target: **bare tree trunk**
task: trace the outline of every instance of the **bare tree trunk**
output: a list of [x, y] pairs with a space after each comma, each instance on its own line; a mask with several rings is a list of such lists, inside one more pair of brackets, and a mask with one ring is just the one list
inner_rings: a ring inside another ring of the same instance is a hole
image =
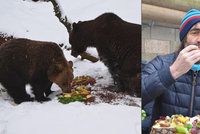
[[54, 9], [54, 11], [56, 16], [59, 20], [67, 29], [68, 33], [70, 33], [72, 29], [72, 23], [70, 23], [65, 15], [63, 15], [62, 11], [60, 6], [56, 0], [49, 0], [52, 2]]
[[[70, 23], [66, 16], [63, 12], [61, 8], [61, 7], [57, 1], [58, 0], [49, 0], [52, 2], [54, 9], [55, 15], [59, 20], [67, 29], [68, 33], [69, 33], [69, 35], [72, 30], [72, 23]], [[81, 59], [86, 59], [92, 62], [97, 62], [98, 60], [99, 59], [95, 57], [85, 52], [80, 55], [81, 57]]]

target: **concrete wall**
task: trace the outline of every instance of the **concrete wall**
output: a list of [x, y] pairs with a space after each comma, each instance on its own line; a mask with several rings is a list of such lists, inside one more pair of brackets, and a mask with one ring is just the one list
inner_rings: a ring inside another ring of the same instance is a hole
[[153, 24], [147, 23], [143, 23], [142, 26], [142, 60], [144, 61], [148, 61], [154, 58], [155, 56], [160, 55], [167, 54], [176, 51], [180, 45], [179, 36], [179, 29], [168, 26], [164, 26]]

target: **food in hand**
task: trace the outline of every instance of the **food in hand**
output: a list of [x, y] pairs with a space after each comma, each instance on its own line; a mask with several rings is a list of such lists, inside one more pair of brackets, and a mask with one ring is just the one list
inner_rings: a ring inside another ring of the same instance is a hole
[[142, 110], [141, 117], [142, 115], [142, 120], [144, 120], [145, 119], [147, 115], [145, 111], [146, 110]]

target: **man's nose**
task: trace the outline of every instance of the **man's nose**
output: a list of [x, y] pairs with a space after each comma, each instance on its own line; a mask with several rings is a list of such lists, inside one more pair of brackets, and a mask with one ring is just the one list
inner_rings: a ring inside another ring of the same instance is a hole
[[197, 38], [197, 43], [200, 44], [200, 33]]
[[198, 32], [197, 39], [196, 40], [199, 45], [200, 42], [200, 32]]

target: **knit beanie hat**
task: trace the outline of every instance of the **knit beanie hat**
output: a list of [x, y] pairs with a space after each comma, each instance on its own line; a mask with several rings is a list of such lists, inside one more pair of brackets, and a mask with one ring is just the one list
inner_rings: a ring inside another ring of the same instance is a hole
[[195, 9], [192, 9], [188, 11], [185, 15], [181, 22], [180, 28], [180, 32], [179, 35], [181, 42], [187, 34], [188, 32], [192, 27], [194, 25], [199, 22], [200, 22], [200, 11]]

